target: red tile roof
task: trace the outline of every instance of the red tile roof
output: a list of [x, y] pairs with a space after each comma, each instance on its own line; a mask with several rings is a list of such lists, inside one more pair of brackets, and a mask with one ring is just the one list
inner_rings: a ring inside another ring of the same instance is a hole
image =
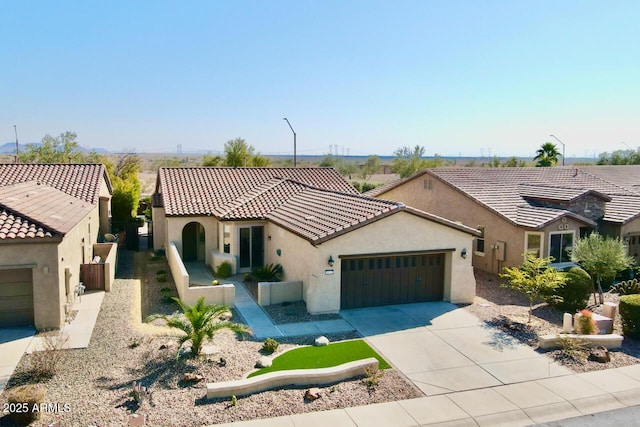
[[[265, 168], [255, 169], [240, 169], [218, 168], [194, 168], [174, 169], [160, 169], [158, 188], [171, 191], [162, 193], [167, 215], [214, 215], [221, 221], [268, 220], [316, 244], [328, 240], [399, 211], [405, 211], [475, 235], [477, 231], [457, 223], [407, 207], [401, 203], [365, 197], [359, 194], [333, 169], [314, 168], [304, 169], [276, 169], [276, 174]], [[301, 182], [281, 175], [304, 177], [307, 182]], [[318, 188], [324, 184], [330, 188]], [[234, 182], [231, 177], [239, 179]]]
[[[81, 221], [94, 207], [91, 203], [66, 194], [54, 188], [40, 183], [36, 180], [17, 184], [0, 187], [0, 206], [6, 214], [4, 225], [8, 227], [9, 232], [0, 234], [0, 239], [12, 238], [39, 237], [50, 237], [56, 234], [63, 235], [67, 233]], [[39, 228], [43, 232], [36, 232]]]
[[2, 208], [0, 208], [0, 240], [17, 239], [52, 238], [55, 233], [54, 231], [38, 225], [12, 212]]
[[0, 187], [34, 180], [54, 188], [68, 195], [81, 199], [94, 205], [98, 204], [101, 185], [101, 179], [105, 179], [111, 192], [111, 186], [105, 167], [100, 164], [0, 164]]
[[[535, 228], [543, 227], [555, 216], [571, 215], [589, 223], [587, 219], [560, 209], [543, 208], [531, 205], [526, 199], [548, 199], [567, 201], [589, 194], [608, 200], [603, 220], [616, 223], [625, 223], [640, 215], [640, 193], [632, 191], [633, 185], [622, 186], [623, 172], [612, 169], [605, 175], [606, 170], [594, 167], [553, 167], [541, 168], [440, 168], [424, 170], [408, 178], [396, 181], [370, 191], [365, 194], [374, 197], [382, 195], [406, 182], [427, 174], [436, 177], [517, 225]], [[627, 178], [632, 171], [635, 177], [640, 177], [640, 167], [627, 170]], [[606, 180], [607, 177], [618, 176], [615, 182]]]
[[[162, 202], [167, 216], [180, 215], [203, 215], [212, 214], [218, 216], [224, 214], [226, 205], [244, 196], [274, 178], [285, 178], [327, 189], [352, 194], [359, 194], [354, 188], [332, 168], [242, 168], [220, 167], [199, 167], [195, 168], [160, 168], [155, 192], [162, 195]], [[154, 200], [158, 201], [157, 195]]]

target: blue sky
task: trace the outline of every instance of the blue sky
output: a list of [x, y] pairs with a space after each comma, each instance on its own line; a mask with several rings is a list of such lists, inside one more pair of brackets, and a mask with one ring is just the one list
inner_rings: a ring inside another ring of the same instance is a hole
[[2, 2], [0, 28], [0, 143], [14, 141], [14, 123], [21, 143], [38, 141], [46, 134], [75, 131], [82, 146], [143, 152], [174, 151], [179, 143], [185, 150], [220, 151], [226, 141], [240, 136], [263, 154], [292, 153], [292, 133], [282, 118], [287, 116], [298, 135], [298, 154], [323, 154], [338, 146], [338, 153], [391, 155], [398, 146], [424, 145], [427, 155], [466, 156], [531, 156], [553, 133], [565, 143], [567, 156], [592, 156], [601, 152], [640, 146], [640, 2], [634, 1], [324, 1], [160, 1], [108, 2], [26, 1]]

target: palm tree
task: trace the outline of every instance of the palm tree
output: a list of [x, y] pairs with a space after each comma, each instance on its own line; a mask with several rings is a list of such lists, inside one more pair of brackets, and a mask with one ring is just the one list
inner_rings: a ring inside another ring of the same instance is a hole
[[238, 333], [252, 333], [250, 328], [245, 325], [225, 320], [217, 320], [220, 316], [228, 311], [229, 307], [225, 305], [206, 305], [204, 297], [200, 297], [197, 301], [195, 305], [189, 305], [174, 297], [173, 299], [179, 306], [183, 313], [175, 313], [169, 316], [163, 315], [154, 315], [147, 318], [147, 322], [158, 318], [163, 319], [169, 327], [178, 329], [183, 331], [186, 335], [179, 337], [179, 349], [186, 341], [191, 341], [191, 352], [192, 356], [196, 356], [200, 354], [205, 338], [211, 339], [215, 333], [222, 329], [228, 329]]
[[537, 161], [536, 166], [539, 167], [548, 167], [556, 165], [558, 162], [558, 158], [561, 154], [558, 150], [555, 144], [550, 142], [546, 142], [537, 150], [537, 154], [534, 158], [535, 161]]

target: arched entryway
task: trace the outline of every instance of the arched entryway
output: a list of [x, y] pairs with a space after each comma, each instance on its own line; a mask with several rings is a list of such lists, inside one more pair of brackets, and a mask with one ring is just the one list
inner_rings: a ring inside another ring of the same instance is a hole
[[193, 261], [204, 260], [205, 256], [205, 231], [203, 226], [198, 222], [190, 222], [183, 227], [182, 234], [182, 255], [183, 261]]

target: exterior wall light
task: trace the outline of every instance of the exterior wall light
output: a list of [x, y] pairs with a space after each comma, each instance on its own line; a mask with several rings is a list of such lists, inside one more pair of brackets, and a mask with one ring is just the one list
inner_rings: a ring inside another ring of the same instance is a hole
[[330, 254], [330, 256], [328, 260], [328, 265], [331, 267], [333, 267], [334, 263], [334, 260]]
[[467, 258], [467, 252], [466, 248], [463, 248], [460, 255], [461, 255], [462, 258], [465, 259]]

